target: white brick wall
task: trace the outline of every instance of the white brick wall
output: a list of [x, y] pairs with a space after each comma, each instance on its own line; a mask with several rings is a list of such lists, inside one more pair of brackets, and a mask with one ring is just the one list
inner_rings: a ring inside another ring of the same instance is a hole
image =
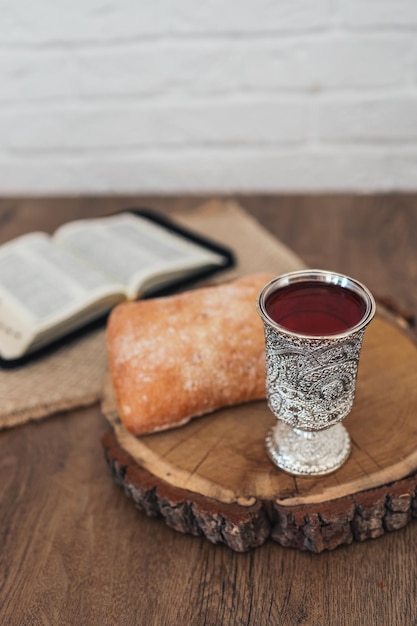
[[305, 191], [348, 190], [360, 191], [417, 190], [417, 0], [207, 0], [202, 3], [191, 0], [36, 0], [0, 0], [0, 193]]

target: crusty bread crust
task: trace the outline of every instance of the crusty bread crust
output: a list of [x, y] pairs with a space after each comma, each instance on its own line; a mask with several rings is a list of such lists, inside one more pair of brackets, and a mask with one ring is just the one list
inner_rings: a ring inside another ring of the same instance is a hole
[[120, 417], [126, 428], [134, 434], [145, 434], [184, 424], [194, 417], [211, 412], [222, 407], [265, 397], [265, 356], [263, 326], [256, 309], [257, 296], [261, 289], [273, 276], [269, 274], [254, 274], [217, 286], [203, 288], [173, 296], [120, 304], [114, 309], [108, 322], [107, 337], [109, 366]]

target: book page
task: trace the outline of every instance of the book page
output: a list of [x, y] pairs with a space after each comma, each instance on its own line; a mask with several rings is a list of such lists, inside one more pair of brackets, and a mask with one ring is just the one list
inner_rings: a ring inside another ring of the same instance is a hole
[[91, 220], [81, 220], [67, 224], [57, 230], [54, 236], [55, 241], [126, 286], [126, 293], [129, 298], [134, 298], [139, 294], [140, 289], [149, 277], [167, 274], [169, 275], [208, 264], [221, 264], [223, 260], [221, 256], [204, 249], [139, 216], [126, 213], [114, 216]]
[[81, 310], [101, 299], [115, 298], [116, 293], [119, 301], [123, 298], [121, 287], [107, 276], [84, 264], [64, 250], [57, 248], [45, 233], [31, 233], [3, 245], [0, 249], [0, 299], [4, 306], [0, 306], [0, 322], [10, 327], [12, 313], [15, 321], [13, 330], [21, 336], [23, 342], [32, 341], [35, 335], [77, 314]]
[[67, 311], [93, 300], [100, 296], [120, 291], [120, 285], [94, 268], [87, 266], [65, 251], [54, 246], [48, 236], [42, 233], [31, 233], [3, 246], [0, 250], [0, 287], [8, 292], [18, 305], [24, 308], [35, 323], [43, 322], [54, 319], [59, 312]]

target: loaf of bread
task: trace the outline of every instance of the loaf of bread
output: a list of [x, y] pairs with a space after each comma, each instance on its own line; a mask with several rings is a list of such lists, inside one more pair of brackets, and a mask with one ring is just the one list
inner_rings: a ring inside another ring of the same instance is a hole
[[254, 274], [217, 286], [201, 288], [178, 295], [121, 304], [114, 309], [108, 322], [107, 337], [109, 367], [120, 417], [126, 428], [134, 434], [145, 434], [185, 424], [192, 418], [211, 412], [219, 408], [265, 397], [265, 356], [263, 326], [256, 308], [257, 296], [261, 289], [273, 276], [268, 274]]

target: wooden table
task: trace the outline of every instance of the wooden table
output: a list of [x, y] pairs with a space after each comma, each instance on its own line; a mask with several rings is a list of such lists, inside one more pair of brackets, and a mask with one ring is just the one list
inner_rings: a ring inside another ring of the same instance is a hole
[[[160, 520], [145, 518], [111, 481], [99, 439], [108, 427], [97, 406], [0, 432], [0, 624], [6, 626], [63, 625], [218, 626], [282, 624], [330, 625], [408, 625], [417, 623], [417, 522], [412, 522], [404, 529], [364, 543], [359, 543], [317, 555], [285, 549], [271, 542], [251, 552], [240, 554], [202, 539], [175, 533]], [[365, 282], [377, 295], [392, 297], [401, 308], [417, 314], [417, 195], [391, 195], [378, 197], [356, 196], [241, 197], [240, 203], [304, 259], [307, 265], [346, 272]], [[39, 199], [5, 199], [0, 202], [1, 242], [33, 229], [52, 230], [65, 220], [104, 214], [126, 206], [146, 205], [165, 210], [198, 206], [202, 198], [109, 198]]]

